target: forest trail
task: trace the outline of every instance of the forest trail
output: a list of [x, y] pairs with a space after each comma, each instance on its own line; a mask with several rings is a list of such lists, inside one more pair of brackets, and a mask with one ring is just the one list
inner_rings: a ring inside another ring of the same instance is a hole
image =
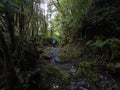
[[[119, 87], [115, 84], [114, 84], [112, 79], [110, 77], [109, 79], [109, 74], [106, 73], [105, 75], [104, 72], [100, 73], [97, 73], [99, 78], [101, 78], [101, 80], [95, 83], [90, 83], [86, 81], [86, 78], [78, 79], [77, 75], [77, 71], [78, 69], [73, 63], [67, 62], [63, 62], [59, 56], [60, 52], [58, 51], [60, 51], [58, 47], [56, 48], [57, 47], [53, 47], [51, 48], [50, 46], [50, 49], [45, 51], [44, 53], [44, 57], [45, 57], [47, 61], [48, 59], [48, 65], [51, 65], [59, 67], [62, 70], [66, 72], [70, 75], [70, 81], [69, 86], [68, 84], [64, 90], [112, 90], [116, 89], [114, 90], [120, 90], [118, 89]], [[54, 83], [53, 88], [56, 90], [58, 88], [59, 90], [59, 87], [61, 86], [57, 85], [57, 83]], [[91, 78], [93, 77], [92, 75]], [[83, 75], [82, 77], [84, 77]]]
[[[52, 65], [60, 67], [61, 69], [68, 72], [71, 77], [70, 80], [70, 85], [68, 85], [66, 89], [69, 90], [90, 90], [91, 88], [92, 87], [93, 89], [93, 86], [89, 86], [91, 85], [87, 84], [84, 80], [79, 80], [78, 81], [76, 72], [77, 68], [75, 66], [68, 62], [69, 63], [63, 63], [59, 56], [59, 49], [54, 47], [52, 47], [51, 50], [50, 49], [47, 53], [46, 51], [44, 55], [46, 56], [44, 57], [50, 58], [50, 60], [49, 64], [53, 64]], [[56, 83], [53, 87], [56, 89], [59, 87]]]

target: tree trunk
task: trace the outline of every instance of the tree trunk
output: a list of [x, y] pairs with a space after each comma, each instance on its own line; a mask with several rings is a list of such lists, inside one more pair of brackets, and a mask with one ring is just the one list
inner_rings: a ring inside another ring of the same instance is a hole
[[0, 38], [1, 46], [3, 50], [4, 58], [4, 70], [5, 78], [6, 86], [6, 90], [15, 90], [15, 85], [16, 87], [15, 83], [16, 85], [16, 75], [14, 65], [14, 63], [9, 52], [7, 44], [5, 40], [5, 38], [1, 30], [3, 29], [0, 27], [1, 31], [0, 29]]

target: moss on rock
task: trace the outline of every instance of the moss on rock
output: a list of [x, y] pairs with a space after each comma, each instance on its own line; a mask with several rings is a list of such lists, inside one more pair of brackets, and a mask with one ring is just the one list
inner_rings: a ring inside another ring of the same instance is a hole
[[93, 82], [93, 83], [97, 81], [98, 79], [97, 74], [95, 69], [96, 65], [96, 63], [94, 62], [83, 62], [78, 65], [77, 75], [78, 79], [83, 79], [87, 82]]
[[50, 80], [46, 82], [52, 86], [54, 87], [50, 87], [53, 89], [51, 90], [56, 90], [53, 85], [58, 85], [57, 90], [60, 89], [64, 88], [66, 86], [70, 83], [70, 77], [69, 73], [61, 69], [60, 67], [52, 65], [48, 65], [45, 70], [45, 75], [44, 73], [45, 77], [44, 75], [44, 80]]

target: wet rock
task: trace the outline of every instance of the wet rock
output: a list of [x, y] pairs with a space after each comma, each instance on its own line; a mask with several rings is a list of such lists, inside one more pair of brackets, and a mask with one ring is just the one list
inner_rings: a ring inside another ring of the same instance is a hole
[[80, 86], [86, 85], [85, 84], [87, 83], [83, 80], [81, 80], [76, 83]]
[[58, 49], [56, 48], [52, 48], [45, 56], [50, 59], [51, 63], [56, 64], [56, 63], [60, 63], [61, 61], [58, 55]]
[[60, 85], [54, 84], [52, 85], [53, 89], [58, 89], [60, 87], [58, 86]]
[[60, 66], [62, 69], [66, 70], [70, 70], [71, 68], [71, 64], [64, 64]]
[[100, 79], [104, 79], [103, 75], [98, 74], [98, 76]]
[[50, 57], [50, 56], [46, 54], [42, 54], [41, 57], [47, 60], [49, 60], [53, 57]]
[[41, 56], [46, 59], [48, 60], [52, 60], [52, 62], [55, 61], [55, 62], [59, 62], [60, 60], [58, 56], [58, 49], [56, 48], [52, 48], [50, 51], [44, 52]]
[[89, 90], [83, 87], [79, 87], [79, 90]]
[[51, 58], [51, 61], [58, 63], [62, 62], [61, 61], [56, 55], [55, 57]]
[[54, 48], [48, 52], [48, 55], [52, 57], [58, 56], [58, 49], [56, 48]]
[[66, 90], [77, 90], [77, 86], [73, 84], [72, 84], [66, 88], [68, 89]]
[[74, 76], [76, 76], [76, 70], [72, 65], [72, 67], [69, 71], [70, 74]]

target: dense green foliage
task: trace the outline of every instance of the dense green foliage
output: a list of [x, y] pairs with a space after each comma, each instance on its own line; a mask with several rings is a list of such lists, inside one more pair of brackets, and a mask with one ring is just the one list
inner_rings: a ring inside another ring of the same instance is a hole
[[83, 39], [103, 39], [116, 37], [119, 38], [119, 32], [120, 34], [119, 25], [119, 19], [118, 17], [120, 13], [119, 12], [119, 4], [120, 2], [117, 0], [110, 0], [112, 1], [104, 0], [79, 0], [73, 1], [69, 0], [63, 0], [56, 2], [54, 0], [54, 3], [57, 9], [58, 9], [58, 13], [53, 23], [55, 25], [55, 29], [63, 32], [65, 37], [66, 41], [70, 41], [70, 42], [77, 38], [78, 38], [78, 40], [82, 38]]

